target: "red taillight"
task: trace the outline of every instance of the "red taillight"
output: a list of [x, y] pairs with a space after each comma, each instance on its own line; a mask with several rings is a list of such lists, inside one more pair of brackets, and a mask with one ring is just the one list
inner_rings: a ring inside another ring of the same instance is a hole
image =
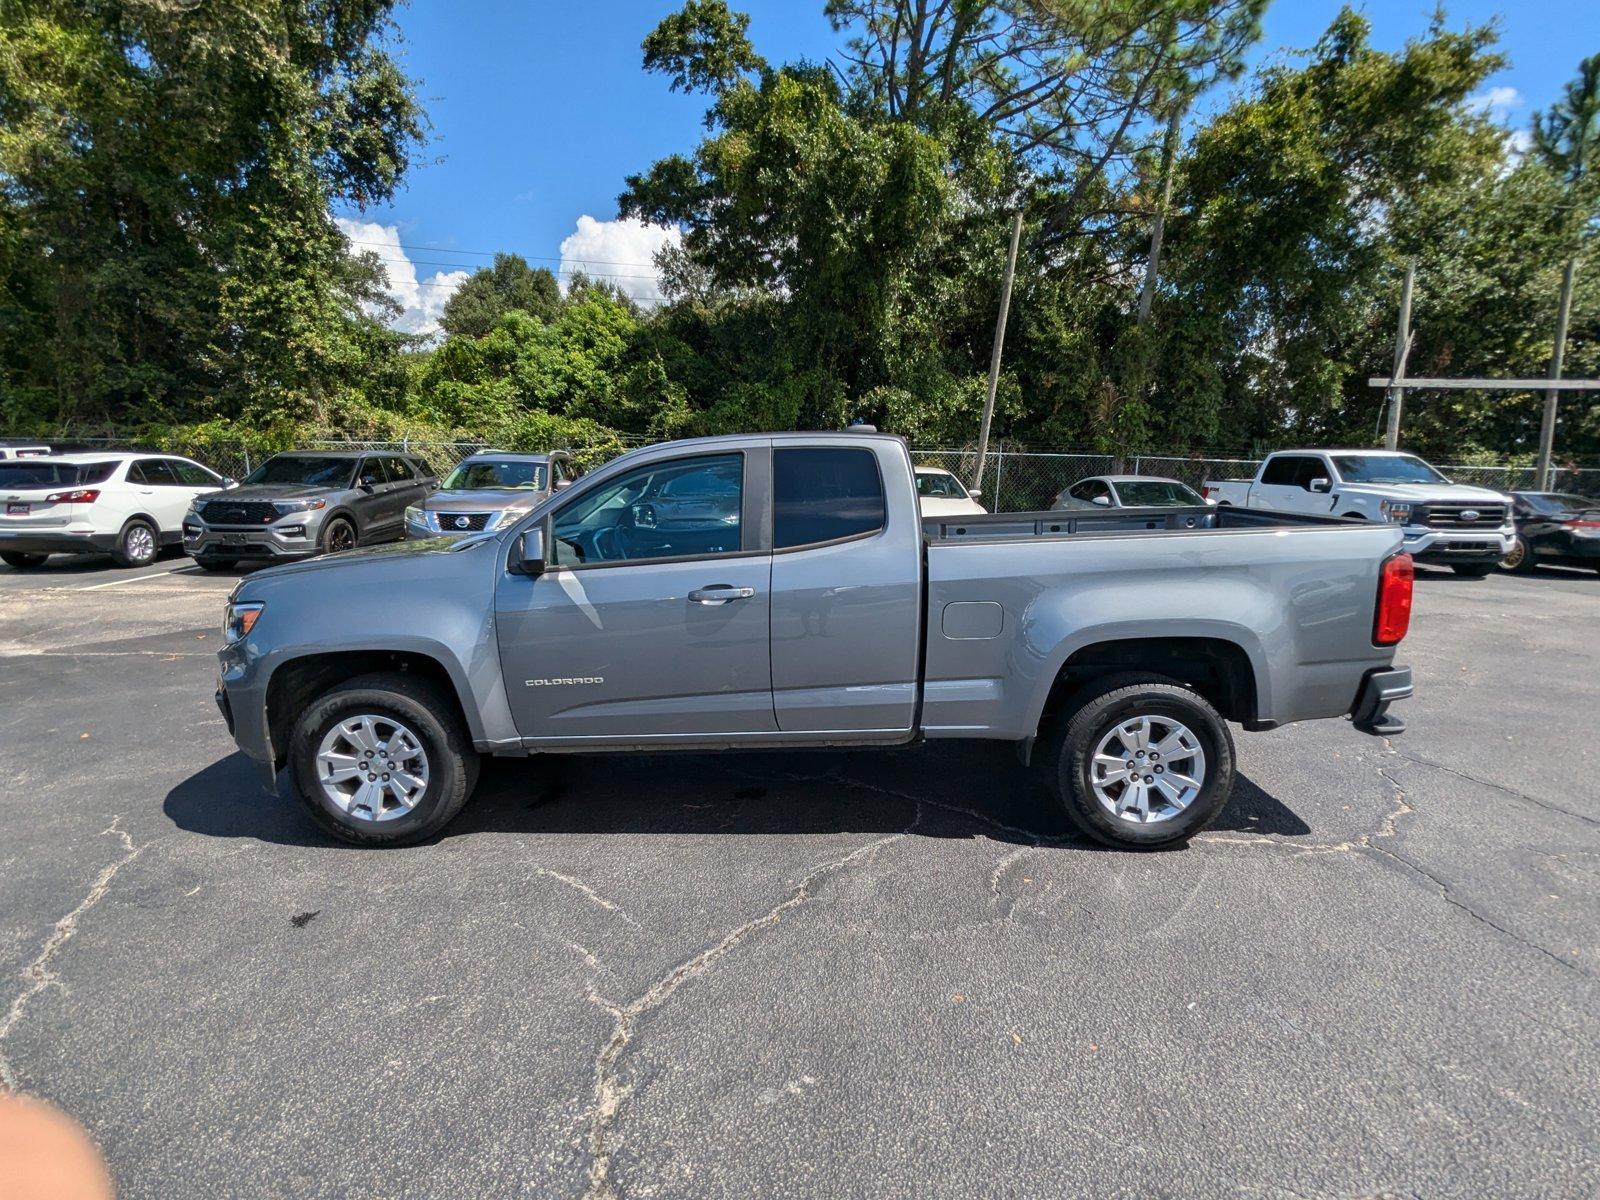
[[1562, 522], [1563, 527], [1571, 529], [1589, 529], [1600, 528], [1600, 520], [1582, 519], [1574, 519]]
[[53, 493], [44, 497], [47, 503], [93, 503], [101, 493], [95, 489], [80, 489], [76, 490]]
[[1410, 554], [1400, 553], [1386, 560], [1381, 569], [1373, 636], [1374, 643], [1381, 646], [1395, 645], [1405, 637], [1408, 631], [1413, 601], [1414, 564]]
[[1203, 486], [1202, 491], [1204, 498], [1210, 498], [1216, 489], [1208, 486]]

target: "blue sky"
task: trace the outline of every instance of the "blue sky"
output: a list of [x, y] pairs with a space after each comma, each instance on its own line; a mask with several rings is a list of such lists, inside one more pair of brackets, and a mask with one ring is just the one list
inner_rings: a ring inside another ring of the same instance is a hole
[[[581, 261], [647, 299], [654, 291], [649, 259], [661, 236], [611, 224], [624, 178], [667, 153], [690, 150], [703, 132], [704, 97], [671, 94], [664, 79], [641, 70], [640, 40], [676, 5], [668, 0], [413, 0], [398, 13], [406, 68], [416, 78], [434, 130], [424, 157], [392, 204], [349, 216], [351, 237], [393, 264], [390, 275], [410, 329], [427, 329], [455, 282], [497, 250], [513, 251], [550, 268]], [[1532, 112], [1552, 101], [1584, 55], [1600, 52], [1600, 0], [1468, 0], [1446, 6], [1451, 27], [1497, 18], [1510, 67], [1490, 81], [1502, 120], [1524, 128]], [[734, 0], [731, 6], [751, 14], [751, 39], [769, 60], [824, 59], [837, 46], [817, 0]], [[1255, 63], [1283, 49], [1309, 47], [1341, 6], [1336, 0], [1275, 0], [1265, 19], [1266, 35], [1253, 54]], [[1384, 0], [1363, 5], [1379, 48], [1394, 48], [1425, 31], [1433, 5], [1425, 0]]]

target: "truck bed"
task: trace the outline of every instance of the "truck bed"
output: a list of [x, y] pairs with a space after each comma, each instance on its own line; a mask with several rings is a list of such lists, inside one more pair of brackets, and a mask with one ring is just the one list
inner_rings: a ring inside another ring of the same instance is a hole
[[1061, 538], [1153, 532], [1172, 532], [1273, 530], [1293, 526], [1333, 526], [1362, 524], [1332, 517], [1229, 506], [1177, 506], [1156, 508], [1116, 509], [1100, 511], [1062, 510], [923, 518], [924, 539], [930, 543], [1013, 541], [1032, 538]]

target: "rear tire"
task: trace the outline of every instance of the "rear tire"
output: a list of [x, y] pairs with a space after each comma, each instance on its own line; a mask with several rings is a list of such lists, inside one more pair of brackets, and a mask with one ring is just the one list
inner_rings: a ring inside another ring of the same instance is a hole
[[48, 554], [40, 553], [8, 552], [0, 552], [0, 560], [12, 567], [18, 569], [30, 569], [43, 565], [48, 558]]
[[119, 567], [130, 568], [146, 566], [156, 561], [159, 551], [159, 533], [153, 525], [142, 518], [129, 519], [120, 532], [111, 554], [113, 560]]
[[1499, 566], [1503, 569], [1517, 573], [1531, 573], [1537, 568], [1537, 559], [1535, 553], [1522, 535], [1518, 533], [1512, 551], [1501, 560]]
[[1479, 579], [1488, 577], [1497, 567], [1499, 563], [1472, 563], [1470, 564], [1451, 564], [1451, 570], [1460, 577]]
[[[399, 672], [360, 676], [338, 685], [310, 703], [296, 724], [288, 746], [288, 765], [297, 793], [319, 827], [341, 840], [362, 845], [402, 846], [430, 838], [455, 817], [475, 787], [481, 762], [452, 702], [430, 684]], [[340, 746], [357, 747], [355, 742], [345, 743], [338, 729], [370, 717], [377, 735], [373, 748], [377, 753], [393, 752], [397, 763], [410, 748], [417, 750], [403, 763], [421, 786], [408, 805], [386, 788], [374, 787], [376, 806], [361, 793], [362, 782], [383, 783], [377, 757], [363, 759], [367, 766], [345, 780], [323, 778], [341, 771], [327, 763], [355, 756], [340, 753]]]
[[[1215, 820], [1233, 793], [1236, 751], [1226, 722], [1210, 703], [1180, 682], [1162, 676], [1125, 674], [1109, 677], [1087, 688], [1058, 719], [1041, 764], [1058, 804], [1075, 825], [1094, 840], [1119, 849], [1154, 850], [1184, 843]], [[1141, 751], [1120, 731], [1141, 727], [1148, 740]], [[1108, 773], [1103, 764], [1116, 759], [1136, 763], [1139, 771], [1129, 775], [1120, 767]], [[1164, 762], [1143, 758], [1161, 745], [1169, 745]]]

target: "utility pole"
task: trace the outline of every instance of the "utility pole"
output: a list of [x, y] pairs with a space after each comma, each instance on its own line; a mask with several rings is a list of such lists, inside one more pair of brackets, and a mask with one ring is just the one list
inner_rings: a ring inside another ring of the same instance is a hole
[[981, 489], [985, 466], [1002, 356], [1003, 345], [1018, 253], [1022, 223], [1022, 212], [1020, 206], [1014, 216], [1007, 263], [1004, 276], [980, 430], [976, 472], [971, 486], [974, 490]]
[[1411, 337], [1410, 318], [1415, 269], [1413, 263], [1408, 263], [1404, 274], [1394, 359], [1394, 366], [1388, 393], [1389, 408], [1384, 446], [1388, 450], [1397, 451], [1405, 389], [1401, 381], [1404, 375]]
[[[1560, 295], [1554, 344], [1548, 376], [1551, 381], [1561, 380], [1563, 360], [1577, 260], [1573, 257], [1566, 262]], [[1536, 488], [1541, 491], [1549, 490], [1549, 478], [1557, 413], [1558, 391], [1552, 388], [1545, 391], [1545, 401], [1541, 424], [1536, 473]]]
[[1170, 116], [1162, 147], [1161, 158], [1162, 192], [1152, 229], [1146, 276], [1144, 280], [1138, 305], [1137, 323], [1142, 326], [1148, 321], [1158, 280], [1160, 259], [1164, 237], [1164, 226], [1173, 186], [1173, 165], [1181, 128], [1181, 109], [1175, 106]]

